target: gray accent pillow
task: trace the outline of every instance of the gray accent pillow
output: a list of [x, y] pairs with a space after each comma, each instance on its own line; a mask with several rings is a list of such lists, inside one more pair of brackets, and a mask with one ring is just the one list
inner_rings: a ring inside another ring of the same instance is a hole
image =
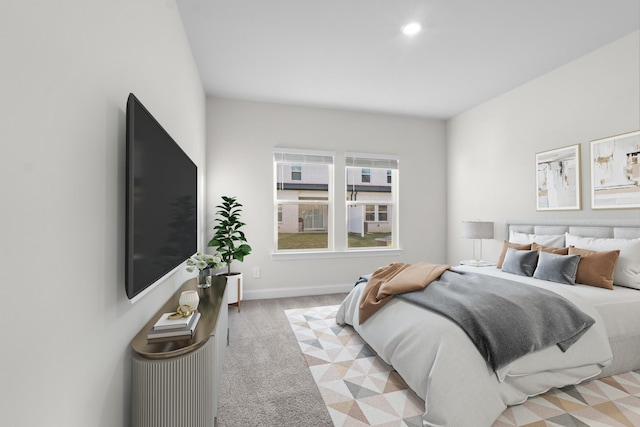
[[532, 276], [536, 268], [538, 256], [538, 250], [517, 250], [513, 248], [508, 248], [505, 257], [502, 267], [502, 270], [509, 273], [525, 276]]
[[572, 285], [575, 285], [575, 280], [577, 269], [580, 259], [580, 255], [563, 255], [540, 251], [538, 262], [533, 277], [538, 279]]

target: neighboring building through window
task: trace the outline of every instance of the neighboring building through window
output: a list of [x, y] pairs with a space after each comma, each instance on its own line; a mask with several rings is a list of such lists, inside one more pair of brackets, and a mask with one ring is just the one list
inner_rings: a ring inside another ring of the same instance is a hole
[[[398, 186], [399, 160], [393, 156], [345, 153], [345, 183], [334, 189], [334, 153], [287, 149], [274, 149], [274, 175], [275, 179], [274, 214], [276, 218], [274, 237], [276, 252], [296, 251], [333, 251], [337, 243], [338, 250], [369, 249], [398, 249]], [[334, 213], [334, 200], [346, 190], [346, 211]], [[346, 235], [335, 236], [334, 217], [346, 219]]]
[[275, 240], [277, 250], [304, 250], [333, 249], [332, 222], [333, 207], [332, 203], [333, 181], [333, 168], [334, 158], [332, 153], [312, 152], [282, 149], [274, 151], [274, 163], [276, 183], [275, 200], [278, 218]]
[[398, 201], [395, 185], [399, 162], [397, 158], [378, 155], [346, 153], [346, 182], [347, 220], [347, 245], [348, 249], [374, 247], [397, 247], [398, 226], [396, 222]]

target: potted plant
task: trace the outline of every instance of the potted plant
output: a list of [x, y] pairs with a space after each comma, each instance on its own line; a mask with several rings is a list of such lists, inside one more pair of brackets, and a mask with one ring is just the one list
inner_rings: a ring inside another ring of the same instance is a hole
[[240, 311], [240, 302], [242, 298], [242, 273], [231, 272], [231, 264], [233, 260], [241, 261], [253, 250], [247, 242], [244, 232], [240, 229], [246, 224], [240, 220], [240, 216], [242, 205], [237, 201], [235, 197], [222, 196], [222, 203], [216, 206], [217, 210], [216, 215], [213, 238], [209, 241], [208, 246], [216, 248], [216, 251], [221, 255], [222, 261], [227, 267], [227, 272], [223, 273], [227, 278], [229, 302], [238, 305], [238, 311]]

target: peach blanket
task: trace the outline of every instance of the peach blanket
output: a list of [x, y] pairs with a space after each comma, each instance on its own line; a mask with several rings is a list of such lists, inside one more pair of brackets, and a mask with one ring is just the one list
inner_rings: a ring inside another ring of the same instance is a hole
[[362, 296], [359, 307], [359, 323], [362, 324], [379, 309], [392, 299], [394, 295], [401, 293], [409, 292], [425, 288], [429, 284], [440, 277], [444, 271], [450, 269], [449, 265], [421, 262], [416, 264], [400, 263], [393, 263], [387, 266], [379, 268], [374, 272], [368, 281]]

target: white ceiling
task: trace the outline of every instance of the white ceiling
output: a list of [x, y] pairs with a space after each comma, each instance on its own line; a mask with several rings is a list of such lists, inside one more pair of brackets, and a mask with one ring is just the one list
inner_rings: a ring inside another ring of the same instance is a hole
[[[207, 95], [222, 97], [312, 106], [413, 115], [436, 118], [449, 118], [550, 71], [640, 28], [640, 0], [177, 0], [184, 24]], [[399, 29], [411, 20], [420, 22], [424, 30], [412, 39], [403, 35]]]

